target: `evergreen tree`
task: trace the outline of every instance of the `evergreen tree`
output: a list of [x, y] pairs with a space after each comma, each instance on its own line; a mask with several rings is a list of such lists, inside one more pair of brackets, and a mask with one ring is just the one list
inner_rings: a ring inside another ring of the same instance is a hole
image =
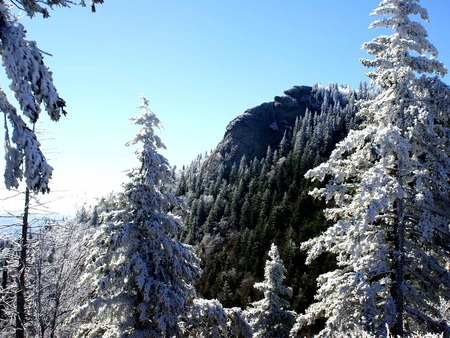
[[295, 312], [288, 310], [289, 302], [283, 298], [283, 296], [292, 297], [292, 289], [283, 285], [285, 270], [283, 263], [279, 255], [278, 249], [276, 245], [272, 244], [268, 255], [271, 260], [267, 260], [264, 270], [264, 281], [260, 283], [255, 283], [254, 287], [264, 293], [264, 298], [251, 304], [252, 306], [245, 311], [244, 315], [247, 319], [254, 333], [254, 337], [265, 337], [267, 338], [288, 337], [291, 328], [295, 322]]
[[184, 332], [188, 334], [189, 337], [197, 337], [201, 338], [205, 337], [216, 338], [221, 338], [225, 337], [234, 338], [251, 338], [253, 335], [250, 327], [243, 317], [241, 308], [224, 308], [220, 302], [216, 300], [195, 299], [193, 302], [192, 310], [186, 318], [184, 318], [185, 322], [183, 324], [185, 327]]
[[[23, 178], [28, 189], [35, 192], [48, 192], [53, 169], [48, 163], [41, 149], [33, 127], [38, 120], [43, 109], [53, 121], [58, 121], [62, 115], [66, 115], [65, 102], [59, 95], [53, 83], [52, 74], [45, 65], [43, 53], [37, 46], [36, 42], [27, 40], [25, 27], [19, 23], [19, 16], [13, 13], [16, 6], [28, 16], [33, 17], [39, 13], [45, 18], [49, 17], [49, 10], [55, 6], [69, 7], [75, 2], [67, 0], [20, 0], [10, 2], [0, 1], [0, 38], [1, 44], [0, 53], [7, 76], [11, 82], [9, 87], [14, 94], [23, 116], [18, 113], [16, 108], [8, 99], [4, 90], [0, 85], [0, 109], [5, 116], [5, 171], [4, 176], [7, 189], [17, 188]], [[93, 0], [92, 5], [93, 10], [95, 3], [102, 3], [104, 0]], [[8, 130], [12, 126], [12, 133]], [[25, 121], [29, 120], [30, 125]]]
[[311, 193], [317, 197], [325, 197], [330, 206], [325, 215], [336, 223], [319, 236], [303, 244], [303, 248], [308, 249], [308, 263], [325, 251], [335, 253], [338, 269], [320, 276], [317, 301], [301, 316], [293, 332], [319, 318], [326, 318], [325, 328], [319, 335], [330, 335], [357, 330], [385, 336], [389, 327], [393, 335], [402, 336], [412, 331], [449, 333], [448, 318], [440, 310], [440, 303], [450, 297], [450, 275], [446, 267], [449, 261], [450, 225], [449, 201], [450, 166], [449, 89], [438, 77], [447, 73], [444, 67], [437, 59], [437, 50], [427, 41], [427, 33], [420, 23], [411, 21], [410, 16], [417, 15], [428, 21], [427, 11], [418, 4], [419, 0], [383, 0], [372, 14], [382, 16], [372, 24], [372, 28], [384, 27], [394, 30], [392, 35], [378, 37], [362, 46], [375, 58], [361, 61], [364, 66], [374, 68], [368, 75], [380, 92], [375, 98], [361, 102], [360, 114], [365, 120], [361, 129], [350, 133], [335, 149], [327, 162], [308, 172], [306, 176], [319, 181], [330, 179], [325, 188], [316, 189]]
[[210, 234], [218, 231], [218, 225], [224, 214], [225, 205], [226, 201], [225, 200], [225, 196], [227, 192], [227, 185], [225, 180], [222, 185], [219, 193], [216, 198], [206, 219], [204, 225], [204, 234]]
[[144, 98], [140, 107], [142, 114], [131, 121], [143, 127], [130, 144], [141, 143], [143, 148], [135, 151], [141, 166], [129, 171], [130, 182], [124, 185], [124, 193], [116, 199], [116, 210], [108, 214], [103, 225], [98, 230], [91, 241], [88, 248], [90, 253], [84, 279], [85, 286], [94, 286], [84, 307], [79, 310], [78, 317], [82, 320], [78, 335], [92, 337], [113, 335], [135, 337], [172, 337], [180, 334], [179, 319], [187, 310], [188, 300], [195, 295], [193, 281], [199, 274], [199, 262], [191, 247], [181, 244], [176, 238], [179, 226], [178, 220], [167, 211], [168, 206], [176, 204], [176, 199], [165, 189], [171, 178], [168, 162], [157, 150], [165, 146], [154, 132], [154, 127], [159, 127], [160, 123], [156, 116], [148, 109], [148, 100]]

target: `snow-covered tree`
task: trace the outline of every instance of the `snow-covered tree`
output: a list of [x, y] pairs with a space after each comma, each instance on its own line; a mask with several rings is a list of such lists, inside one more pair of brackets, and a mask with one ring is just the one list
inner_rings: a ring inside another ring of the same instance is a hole
[[450, 277], [448, 267], [450, 247], [450, 195], [450, 131], [449, 126], [450, 90], [438, 77], [446, 75], [446, 69], [437, 59], [437, 50], [427, 39], [427, 32], [420, 23], [411, 19], [418, 17], [427, 21], [429, 16], [418, 0], [383, 0], [371, 15], [382, 16], [372, 24], [371, 28], [383, 27], [393, 30], [392, 34], [380, 36], [362, 46], [374, 58], [362, 60], [363, 65], [373, 69], [367, 74], [380, 93], [375, 98], [360, 102], [360, 114], [365, 120], [361, 129], [351, 132], [336, 148], [327, 162], [308, 172], [306, 176], [318, 181], [328, 180], [325, 187], [313, 191], [312, 196], [324, 197], [329, 205], [325, 215], [335, 223], [321, 235], [303, 244], [303, 248], [308, 250], [308, 263], [326, 251], [336, 254], [338, 268], [319, 277], [317, 299], [298, 320], [292, 333], [322, 317], [326, 320], [321, 336], [357, 330], [385, 336], [389, 326], [391, 334], [401, 336], [410, 332], [449, 332], [449, 318], [440, 310], [442, 301], [450, 298]]
[[[51, 120], [58, 121], [62, 115], [66, 115], [65, 102], [59, 95], [53, 81], [52, 74], [44, 63], [44, 53], [37, 46], [36, 42], [27, 40], [25, 27], [19, 21], [19, 16], [15, 13], [18, 8], [30, 17], [41, 14], [45, 17], [49, 17], [49, 10], [56, 6], [68, 7], [76, 2], [68, 0], [20, 0], [16, 1], [0, 1], [0, 52], [3, 66], [10, 83], [9, 87], [13, 93], [23, 115], [19, 114], [16, 108], [9, 100], [2, 86], [0, 86], [0, 109], [5, 117], [5, 158], [6, 162], [4, 176], [6, 188], [17, 188], [20, 182], [25, 178], [26, 186], [33, 192], [48, 192], [53, 168], [49, 165], [42, 151], [33, 128], [43, 110], [49, 115]], [[96, 2], [101, 4], [104, 0], [94, 0], [91, 5], [93, 10]], [[82, 0], [81, 5], [85, 5]]]
[[244, 315], [251, 327], [254, 333], [254, 337], [288, 337], [291, 329], [295, 322], [296, 315], [294, 311], [288, 310], [289, 302], [283, 296], [292, 297], [292, 289], [282, 284], [285, 277], [285, 268], [281, 259], [276, 245], [272, 244], [268, 255], [270, 259], [266, 261], [264, 272], [265, 281], [254, 284], [254, 288], [263, 292], [264, 298], [251, 304], [251, 307], [244, 311]]
[[0, 255], [1, 277], [0, 302], [0, 336], [13, 336], [15, 332], [15, 318], [17, 286], [16, 279], [16, 271], [14, 263], [17, 261], [17, 245], [13, 234], [9, 234], [4, 230], [4, 232], [0, 240]]
[[[34, 130], [34, 126], [43, 110], [49, 115], [51, 120], [58, 121], [62, 115], [66, 115], [65, 102], [59, 95], [53, 81], [52, 74], [44, 63], [44, 53], [37, 46], [36, 42], [27, 40], [25, 27], [20, 24], [18, 10], [31, 18], [40, 13], [45, 18], [49, 17], [49, 10], [56, 6], [68, 7], [76, 2], [68, 0], [18, 0], [16, 1], [0, 1], [0, 52], [3, 67], [7, 77], [10, 81], [9, 88], [13, 94], [22, 113], [21, 115], [14, 105], [9, 100], [4, 89], [0, 84], [0, 110], [4, 115], [5, 141], [5, 164], [4, 181], [7, 189], [17, 188], [23, 179], [26, 185], [25, 209], [22, 230], [22, 235], [19, 241], [21, 248], [21, 254], [19, 260], [20, 275], [18, 279], [17, 304], [17, 336], [21, 338], [24, 334], [24, 327], [26, 319], [25, 299], [26, 281], [25, 272], [27, 268], [27, 225], [28, 205], [30, 192], [48, 192], [53, 169], [48, 163], [41, 149]], [[104, 0], [93, 0], [91, 4], [92, 10], [95, 10], [95, 4]]]
[[69, 336], [75, 329], [66, 322], [73, 308], [84, 299], [86, 290], [77, 288], [77, 283], [83, 269], [84, 259], [87, 254], [84, 246], [87, 239], [94, 229], [91, 222], [80, 212], [74, 220], [60, 221], [53, 221], [49, 220], [42, 225], [37, 234], [33, 236], [34, 245], [30, 248], [30, 266], [28, 274], [30, 282], [28, 304], [30, 311], [29, 317], [36, 336], [43, 337], [50, 337]]
[[217, 300], [194, 299], [193, 304], [187, 316], [183, 317], [183, 332], [185, 336], [203, 338], [203, 337], [218, 338], [226, 337], [235, 338], [250, 338], [254, 336], [249, 325], [246, 321], [240, 308], [224, 308], [221, 303]]
[[172, 178], [167, 160], [157, 151], [165, 146], [153, 130], [161, 124], [155, 115], [148, 107], [148, 100], [142, 97], [141, 115], [131, 121], [142, 127], [130, 144], [141, 144], [142, 148], [135, 151], [140, 165], [128, 173], [130, 181], [124, 185], [124, 193], [116, 197], [114, 210], [104, 216], [104, 222], [90, 241], [88, 263], [82, 285], [94, 286], [88, 300], [77, 316], [81, 322], [78, 334], [82, 336], [173, 337], [180, 333], [180, 316], [185, 314], [189, 303], [195, 295], [193, 282], [200, 272], [198, 259], [195, 255], [192, 248], [176, 240], [180, 221], [167, 211], [170, 206], [177, 203], [175, 197], [168, 192], [167, 187]]

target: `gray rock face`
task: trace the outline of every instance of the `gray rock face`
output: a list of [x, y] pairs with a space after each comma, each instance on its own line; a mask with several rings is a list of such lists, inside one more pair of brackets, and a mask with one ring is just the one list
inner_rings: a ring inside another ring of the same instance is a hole
[[204, 163], [203, 169], [214, 173], [222, 164], [227, 174], [234, 163], [239, 163], [244, 154], [249, 161], [255, 158], [262, 159], [266, 154], [269, 145], [273, 150], [278, 146], [285, 132], [293, 127], [298, 116], [303, 116], [306, 110], [315, 111], [319, 111], [321, 105], [316, 99], [312, 92], [312, 87], [306, 86], [296, 86], [284, 92], [285, 96], [276, 96], [273, 102], [267, 102], [246, 111], [241, 115], [232, 120], [228, 125], [223, 139]]

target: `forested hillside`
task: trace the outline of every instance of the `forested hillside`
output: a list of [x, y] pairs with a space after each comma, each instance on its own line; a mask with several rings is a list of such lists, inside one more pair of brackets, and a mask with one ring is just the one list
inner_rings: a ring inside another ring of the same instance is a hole
[[[299, 250], [299, 244], [325, 230], [328, 224], [322, 213], [323, 203], [310, 197], [308, 193], [312, 187], [312, 183], [304, 177], [305, 172], [326, 160], [335, 144], [346, 136], [349, 130], [358, 126], [355, 116], [357, 109], [356, 100], [367, 97], [371, 94], [364, 83], [356, 90], [334, 84], [326, 86], [316, 85], [311, 89], [309, 101], [316, 103], [303, 110], [299, 109], [291, 124], [285, 123], [281, 132], [281, 138], [276, 145], [268, 137], [266, 142], [271, 142], [262, 156], [250, 158], [243, 151], [240, 157], [220, 156], [216, 155], [225, 148], [223, 144], [209, 154], [199, 157], [180, 172], [177, 179], [176, 194], [183, 199], [189, 210], [184, 216], [186, 228], [182, 235], [183, 240], [196, 246], [197, 252], [203, 263], [203, 273], [196, 286], [199, 293], [206, 298], [217, 298], [226, 306], [238, 306], [245, 307], [259, 296], [253, 288], [253, 284], [262, 280], [265, 260], [271, 244], [276, 242], [287, 270], [286, 283], [294, 289], [291, 305], [294, 310], [301, 312], [311, 303], [316, 285], [316, 277], [334, 265], [333, 256], [325, 255], [311, 266], [304, 267], [305, 253]], [[249, 110], [231, 123], [238, 124], [240, 119], [245, 119], [247, 125], [260, 126], [256, 120], [261, 119], [261, 106]], [[264, 104], [264, 109], [271, 105], [276, 106], [279, 102], [294, 101], [290, 95], [275, 98], [275, 102]], [[266, 134], [274, 133], [269, 122]]]
[[422, 24], [411, 19], [428, 20], [428, 12], [415, 0], [382, 0], [372, 14], [378, 17], [369, 28], [383, 28], [383, 34], [362, 45], [372, 59], [361, 59], [372, 84], [361, 83], [358, 89], [335, 84], [293, 87], [274, 99], [244, 112], [229, 123], [223, 139], [212, 152], [197, 157], [190, 165], [177, 172], [161, 152], [166, 148], [158, 133], [162, 126], [146, 97], [141, 95], [140, 114], [130, 122], [139, 129], [127, 146], [132, 146], [137, 163], [127, 171], [121, 190], [99, 199], [94, 206], [82, 206], [73, 220], [38, 219], [30, 213], [33, 203], [43, 206], [35, 195], [48, 192], [53, 169], [42, 153], [34, 128], [42, 109], [56, 122], [65, 113], [65, 101], [59, 97], [40, 49], [31, 41], [25, 40], [25, 31], [12, 9], [23, 9], [30, 18], [39, 13], [46, 17], [53, 6], [72, 6], [72, 0], [20, 0], [11, 3], [0, 1], [0, 52], [22, 117], [0, 86], [0, 108], [5, 114], [5, 186], [10, 189], [25, 183], [22, 222], [5, 226], [0, 238], [0, 337], [150, 337], [226, 337], [231, 338], [314, 337], [450, 337], [450, 87], [440, 79], [448, 73]]

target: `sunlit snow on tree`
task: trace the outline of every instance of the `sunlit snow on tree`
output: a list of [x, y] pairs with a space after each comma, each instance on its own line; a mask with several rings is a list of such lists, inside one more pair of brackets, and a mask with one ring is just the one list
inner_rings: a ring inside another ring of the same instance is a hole
[[[2, 60], [2, 65], [10, 82], [9, 86], [19, 106], [23, 116], [18, 113], [16, 108], [8, 99], [3, 87], [0, 85], [0, 109], [5, 117], [5, 158], [6, 162], [4, 177], [7, 189], [16, 188], [24, 178], [27, 188], [35, 192], [48, 192], [53, 169], [47, 162], [33, 128], [40, 116], [42, 109], [48, 114], [51, 120], [58, 121], [62, 115], [66, 115], [65, 107], [66, 103], [59, 95], [53, 81], [52, 73], [44, 63], [44, 52], [37, 47], [37, 43], [26, 39], [26, 29], [19, 21], [20, 16], [16, 14], [18, 8], [30, 17], [40, 14], [45, 18], [49, 17], [49, 9], [56, 7], [68, 7], [77, 3], [70, 0], [20, 0], [16, 1], [0, 1], [0, 52]], [[93, 0], [90, 5], [93, 11], [96, 3], [103, 3], [103, 0]], [[85, 5], [84, 1], [80, 1], [80, 5]]]
[[258, 301], [252, 303], [250, 307], [245, 311], [244, 315], [247, 319], [254, 332], [254, 337], [288, 337], [290, 329], [294, 325], [296, 316], [295, 312], [289, 310], [289, 302], [282, 297], [292, 297], [292, 288], [283, 285], [284, 275], [286, 270], [281, 259], [276, 245], [272, 244], [268, 254], [269, 258], [266, 262], [264, 273], [264, 281], [259, 283], [255, 283], [254, 287], [263, 292], [264, 298]]
[[87, 302], [78, 315], [84, 321], [79, 330], [79, 335], [93, 337], [102, 336], [159, 337], [171, 337], [180, 334], [180, 317], [187, 311], [188, 301], [195, 296], [193, 281], [199, 274], [199, 262], [191, 247], [184, 245], [175, 238], [179, 227], [179, 220], [168, 212], [168, 207], [177, 203], [176, 198], [165, 189], [172, 179], [167, 160], [157, 151], [165, 146], [153, 130], [161, 125], [154, 113], [149, 110], [147, 99], [142, 98], [141, 115], [131, 121], [142, 127], [130, 144], [138, 144], [142, 147], [136, 151], [140, 166], [129, 171], [130, 182], [124, 185], [124, 192], [114, 199], [115, 210], [106, 215], [102, 225], [93, 237], [89, 245], [90, 254], [87, 268], [82, 285], [94, 286]]
[[446, 74], [446, 69], [437, 59], [437, 50], [427, 41], [427, 33], [421, 24], [410, 19], [416, 16], [428, 21], [427, 11], [414, 0], [383, 0], [372, 14], [382, 17], [372, 23], [371, 28], [386, 27], [393, 30], [392, 35], [380, 36], [362, 46], [374, 59], [362, 61], [363, 65], [373, 69], [368, 75], [380, 93], [375, 99], [360, 102], [360, 114], [365, 120], [361, 129], [351, 132], [335, 149], [327, 162], [308, 172], [305, 176], [320, 181], [327, 180], [326, 188], [314, 189], [312, 195], [325, 198], [329, 206], [325, 216], [336, 223], [321, 235], [303, 244], [303, 248], [308, 250], [308, 262], [312, 261], [325, 251], [333, 252], [337, 258], [338, 269], [319, 277], [317, 300], [299, 319], [293, 333], [320, 318], [326, 318], [325, 329], [319, 334], [330, 335], [355, 329], [385, 336], [388, 326], [394, 336], [412, 332], [449, 332], [448, 319], [440, 309], [442, 300], [448, 301], [450, 297], [450, 278], [448, 269], [450, 245], [450, 202], [449, 198], [450, 168], [449, 89], [438, 77]]

